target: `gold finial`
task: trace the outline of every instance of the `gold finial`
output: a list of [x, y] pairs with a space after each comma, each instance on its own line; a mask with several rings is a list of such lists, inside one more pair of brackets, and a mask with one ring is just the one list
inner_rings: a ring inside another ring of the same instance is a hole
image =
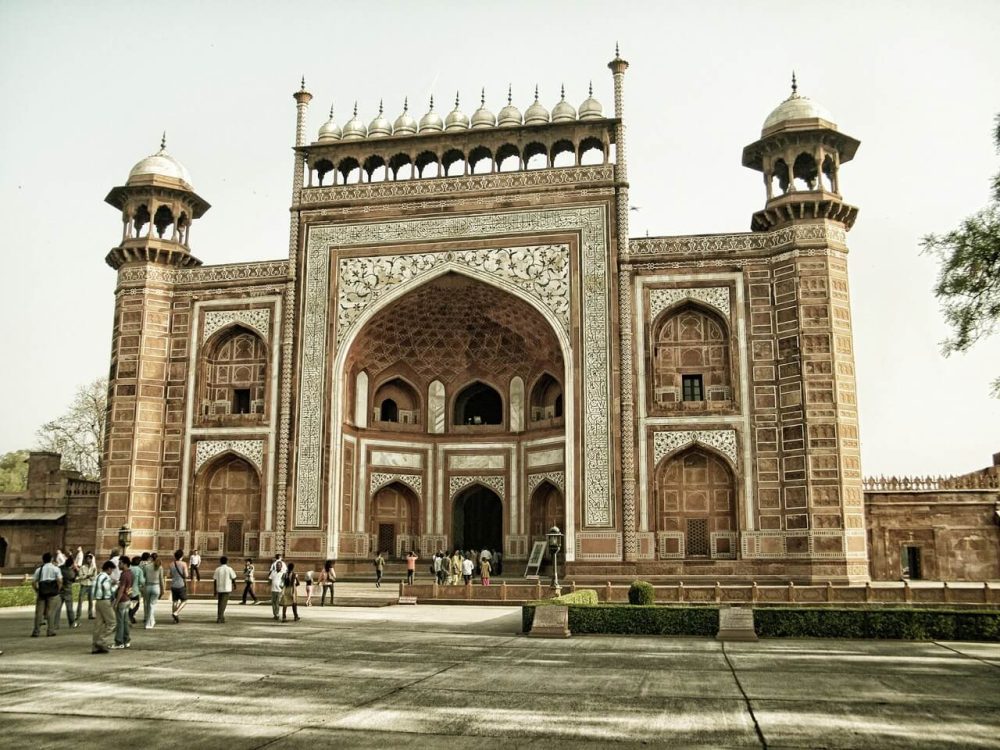
[[797, 80], [795, 71], [793, 69], [792, 74], [792, 81], [791, 88], [793, 96], [797, 94]]
[[508, 89], [508, 98], [507, 96], [508, 105], [509, 107], [512, 103], [512, 84], [509, 84]]
[[484, 86], [481, 90], [481, 108], [485, 108], [485, 89]]
[[166, 131], [164, 130], [161, 137], [161, 141], [160, 148], [161, 150], [165, 150], [166, 144]]

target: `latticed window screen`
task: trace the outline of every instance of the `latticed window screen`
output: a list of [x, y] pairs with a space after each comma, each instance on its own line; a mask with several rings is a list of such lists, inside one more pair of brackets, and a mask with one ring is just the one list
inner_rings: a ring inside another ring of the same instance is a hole
[[705, 518], [687, 519], [687, 529], [686, 550], [687, 556], [698, 555], [709, 556], [709, 544], [708, 519]]
[[683, 391], [683, 401], [700, 401], [704, 400], [703, 393], [703, 376], [699, 374], [694, 375], [684, 375], [682, 379]]

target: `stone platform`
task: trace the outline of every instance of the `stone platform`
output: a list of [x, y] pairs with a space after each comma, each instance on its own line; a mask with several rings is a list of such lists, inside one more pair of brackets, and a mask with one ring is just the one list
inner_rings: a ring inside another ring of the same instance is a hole
[[519, 608], [427, 605], [374, 608], [301, 608], [302, 622], [274, 623], [268, 606], [230, 606], [227, 625], [216, 625], [211, 601], [193, 601], [175, 626], [163, 602], [155, 630], [133, 629], [133, 648], [98, 657], [89, 653], [88, 621], [78, 630], [60, 629], [56, 638], [29, 638], [32, 611], [25, 607], [0, 610], [0, 729], [11, 747], [72, 748], [103, 747], [122, 726], [120, 716], [129, 715], [127, 744], [151, 748], [267, 748], [366, 747], [448, 748], [769, 747], [885, 748], [1000, 747], [1000, 644], [777, 640], [723, 644], [712, 639], [594, 636], [541, 641], [520, 636]]

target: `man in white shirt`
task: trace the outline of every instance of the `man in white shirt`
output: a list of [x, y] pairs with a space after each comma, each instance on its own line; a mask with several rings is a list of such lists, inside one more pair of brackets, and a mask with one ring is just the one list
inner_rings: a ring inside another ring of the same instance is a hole
[[279, 620], [278, 614], [283, 587], [284, 569], [284, 563], [278, 558], [271, 567], [268, 577], [271, 585], [271, 601], [273, 620]]
[[194, 581], [201, 581], [200, 571], [201, 557], [199, 549], [194, 549], [189, 557], [190, 580]]
[[42, 555], [42, 564], [33, 572], [32, 585], [36, 593], [36, 601], [34, 625], [31, 637], [39, 637], [42, 620], [46, 621], [48, 636], [55, 636], [55, 623], [59, 601], [59, 594], [62, 584], [62, 575], [59, 568], [52, 563], [53, 556], [49, 551]]
[[475, 565], [470, 557], [465, 557], [462, 561], [461, 566], [464, 583], [469, 586]]
[[236, 573], [228, 564], [228, 559], [225, 555], [220, 558], [220, 563], [213, 573], [213, 578], [217, 600], [217, 623], [225, 623], [225, 611], [236, 580]]

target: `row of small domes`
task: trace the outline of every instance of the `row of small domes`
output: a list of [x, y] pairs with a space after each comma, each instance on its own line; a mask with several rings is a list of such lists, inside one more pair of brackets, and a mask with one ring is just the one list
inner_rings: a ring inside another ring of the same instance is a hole
[[434, 99], [431, 95], [429, 110], [418, 122], [408, 112], [408, 100], [404, 100], [403, 113], [392, 124], [385, 116], [381, 101], [378, 115], [367, 127], [358, 117], [355, 103], [353, 117], [341, 128], [335, 121], [332, 106], [330, 112], [330, 118], [319, 130], [318, 141], [323, 142], [383, 137], [393, 135], [412, 135], [418, 133], [529, 125], [599, 119], [604, 118], [602, 106], [593, 96], [592, 84], [588, 97], [580, 106], [579, 111], [566, 101], [564, 87], [559, 102], [554, 106], [551, 112], [540, 103], [538, 89], [536, 85], [534, 102], [522, 113], [512, 102], [511, 88], [508, 89], [507, 103], [496, 116], [485, 106], [485, 90], [481, 96], [481, 105], [470, 118], [460, 110], [458, 93], [455, 99], [455, 108], [443, 118], [434, 109]]

